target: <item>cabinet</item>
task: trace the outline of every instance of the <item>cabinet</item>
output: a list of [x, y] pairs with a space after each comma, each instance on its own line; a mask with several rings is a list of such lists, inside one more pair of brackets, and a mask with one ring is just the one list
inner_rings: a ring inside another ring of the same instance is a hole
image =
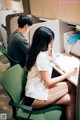
[[58, 19], [58, 7], [57, 0], [30, 0], [30, 4], [31, 14], [35, 16], [44, 18], [53, 19]]
[[[80, 25], [80, 13], [79, 15], [80, 7], [80, 0], [72, 0], [68, 1], [70, 0], [64, 2], [64, 1], [65, 0], [62, 0], [63, 2], [59, 2], [58, 4], [59, 6], [58, 5], [59, 9], [59, 19], [65, 22], [73, 24], [77, 24]], [[71, 2], [70, 3], [70, 1], [71, 1]], [[61, 1], [61, 0], [60, 0], [60, 1]]]
[[42, 16], [42, 0], [30, 0], [30, 4], [31, 14], [35, 16], [40, 17]]
[[80, 7], [80, 0], [30, 0], [30, 4], [31, 14], [38, 17], [41, 17], [49, 19], [59, 19], [65, 22], [73, 24], [77, 24], [80, 25], [80, 13], [79, 15]]

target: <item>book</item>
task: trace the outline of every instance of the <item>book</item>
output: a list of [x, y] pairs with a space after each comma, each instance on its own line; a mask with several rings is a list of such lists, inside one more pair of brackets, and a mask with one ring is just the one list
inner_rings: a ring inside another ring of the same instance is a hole
[[73, 56], [66, 56], [61, 54], [57, 54], [59, 55], [56, 55], [55, 60], [54, 58], [53, 64], [55, 64], [60, 70], [64, 72], [68, 72], [73, 68], [78, 68], [79, 66], [79, 59]]
[[80, 57], [80, 40], [78, 40], [74, 46], [71, 51], [71, 53], [78, 57]]
[[72, 47], [71, 45], [67, 44], [67, 42], [69, 38], [70, 35], [74, 34], [74, 31], [70, 31], [65, 33], [64, 34], [64, 49], [66, 53], [69, 53]]
[[76, 44], [77, 40], [80, 39], [80, 33], [77, 33], [73, 34], [68, 37], [67, 44]]
[[64, 48], [66, 53], [70, 53], [72, 49], [78, 40], [79, 38], [80, 40], [80, 33], [75, 33], [74, 31], [71, 31], [64, 33]]

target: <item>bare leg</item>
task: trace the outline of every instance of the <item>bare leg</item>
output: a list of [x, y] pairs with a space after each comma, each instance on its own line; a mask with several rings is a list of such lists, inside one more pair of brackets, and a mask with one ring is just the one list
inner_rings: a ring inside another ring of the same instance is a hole
[[48, 105], [53, 103], [58, 104], [62, 104], [68, 106], [66, 108], [66, 112], [67, 120], [74, 120], [74, 116], [75, 112], [74, 113], [75, 107], [74, 109], [75, 105], [75, 99], [74, 95], [70, 94], [67, 94], [71, 91], [70, 90], [71, 85], [67, 82], [68, 83], [64, 82], [61, 82], [63, 83], [59, 83], [55, 85], [54, 86], [54, 87], [49, 89], [48, 96], [48, 97], [47, 101], [37, 100], [35, 100], [32, 106], [34, 108], [40, 108]]
[[75, 97], [71, 94], [65, 94], [67, 95], [63, 96], [60, 100], [56, 101], [56, 104], [61, 104], [66, 105], [66, 116], [67, 120], [75, 120], [76, 115], [75, 114], [76, 110], [75, 109]]

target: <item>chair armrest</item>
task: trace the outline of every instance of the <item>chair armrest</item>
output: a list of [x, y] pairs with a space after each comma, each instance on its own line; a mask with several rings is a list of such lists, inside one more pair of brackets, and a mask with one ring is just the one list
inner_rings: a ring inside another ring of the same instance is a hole
[[7, 54], [7, 49], [2, 46], [0, 46], [0, 50], [7, 58], [10, 62], [10, 63], [17, 64], [18, 64], [18, 62], [12, 58]]
[[11, 101], [10, 100], [9, 105], [10, 105], [14, 107], [20, 108], [25, 110], [32, 111], [32, 107], [21, 104], [15, 103]]

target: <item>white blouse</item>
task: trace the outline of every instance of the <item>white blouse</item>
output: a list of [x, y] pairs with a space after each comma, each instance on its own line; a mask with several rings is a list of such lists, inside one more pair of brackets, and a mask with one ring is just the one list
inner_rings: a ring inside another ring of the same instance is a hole
[[51, 78], [52, 68], [52, 67], [49, 60], [48, 53], [49, 52], [40, 52], [38, 56], [37, 57], [36, 63], [35, 64], [28, 73], [28, 76], [26, 85], [25, 90], [25, 95], [36, 99], [43, 100], [47, 100], [48, 96], [48, 88], [45, 83], [44, 80], [41, 79], [40, 72], [38, 71], [48, 71]]

